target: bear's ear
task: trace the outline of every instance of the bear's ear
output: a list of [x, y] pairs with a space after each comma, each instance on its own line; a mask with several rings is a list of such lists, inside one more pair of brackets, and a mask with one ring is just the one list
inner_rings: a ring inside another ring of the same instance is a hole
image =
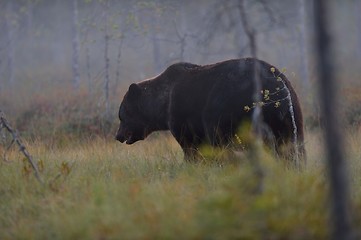
[[129, 88], [128, 93], [129, 97], [133, 99], [134, 99], [138, 98], [141, 94], [141, 88], [137, 85], [138, 84], [132, 83]]

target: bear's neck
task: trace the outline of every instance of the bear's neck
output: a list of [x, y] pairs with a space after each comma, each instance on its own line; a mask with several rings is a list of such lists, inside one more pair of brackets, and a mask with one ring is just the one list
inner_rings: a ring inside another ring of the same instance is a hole
[[142, 104], [141, 102], [143, 112], [148, 121], [149, 126], [148, 126], [151, 131], [169, 130], [168, 119], [168, 115], [170, 93], [171, 87], [169, 84], [159, 81], [159, 82], [154, 79], [152, 80], [144, 81], [138, 84], [142, 89], [142, 94], [144, 94], [142, 98]]

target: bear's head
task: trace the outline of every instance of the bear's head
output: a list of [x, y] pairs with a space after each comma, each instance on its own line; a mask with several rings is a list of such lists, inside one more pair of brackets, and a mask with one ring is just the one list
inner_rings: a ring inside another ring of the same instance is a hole
[[150, 132], [147, 126], [147, 122], [143, 112], [141, 110], [141, 101], [142, 89], [136, 84], [134, 83], [130, 85], [127, 93], [126, 93], [122, 102], [119, 109], [119, 115], [120, 125], [116, 135], [116, 139], [121, 142], [126, 142], [126, 144], [132, 144], [140, 140], [143, 140]]

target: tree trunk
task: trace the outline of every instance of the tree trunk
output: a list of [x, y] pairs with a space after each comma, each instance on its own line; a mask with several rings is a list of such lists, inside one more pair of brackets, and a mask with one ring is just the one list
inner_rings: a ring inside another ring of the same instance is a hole
[[32, 35], [33, 24], [34, 6], [34, 2], [32, 0], [28, 0], [27, 3], [27, 10], [26, 30], [27, 35], [32, 39], [33, 33]]
[[326, 155], [328, 162], [332, 210], [331, 215], [332, 225], [331, 229], [333, 229], [332, 236], [333, 239], [351, 239], [351, 232], [350, 221], [347, 208], [349, 201], [349, 196], [346, 165], [344, 154], [343, 135], [341, 131], [342, 127], [340, 123], [339, 101], [337, 91], [338, 86], [336, 85], [333, 61], [334, 57], [331, 53], [331, 40], [329, 34], [328, 24], [330, 19], [327, 9], [328, 0], [318, 0], [314, 1], [315, 35], [315, 45], [317, 54], [319, 86], [319, 92], [321, 104], [321, 110], [325, 124], [324, 134], [326, 150]]
[[73, 80], [73, 87], [75, 90], [79, 90], [80, 82], [79, 63], [79, 37], [78, 30], [79, 26], [78, 19], [78, 0], [73, 0], [73, 36], [72, 45], [73, 51], [72, 60]]
[[90, 51], [89, 42], [86, 42], [85, 50], [86, 66], [86, 71], [88, 86], [88, 92], [89, 92], [91, 96], [93, 92], [92, 81], [91, 74], [90, 57]]
[[307, 33], [306, 28], [307, 30], [307, 24], [306, 9], [307, 5], [306, 5], [308, 1], [304, 0], [299, 0], [300, 5], [299, 8], [299, 17], [300, 25], [299, 23], [300, 28], [299, 33], [300, 37], [299, 40], [301, 63], [301, 79], [303, 86], [304, 91], [308, 93], [309, 87], [309, 76], [307, 46]]
[[359, 0], [355, 0], [355, 4], [356, 6], [354, 8], [356, 17], [357, 31], [357, 52], [359, 60], [361, 60], [361, 14], [360, 16], [361, 8], [361, 1]]
[[[256, 105], [252, 115], [252, 126], [255, 136], [255, 142], [253, 146], [251, 146], [251, 154], [250, 159], [253, 166], [253, 169], [258, 182], [255, 190], [258, 194], [263, 191], [263, 182], [264, 174], [259, 162], [260, 157], [261, 159], [262, 143], [261, 137], [262, 131], [262, 109], [260, 105], [262, 100], [261, 96], [261, 92], [262, 88], [261, 83], [259, 72], [260, 67], [258, 61], [254, 61], [253, 70], [253, 79], [255, 87], [253, 95], [253, 100]], [[256, 32], [254, 28], [250, 24], [246, 14], [245, 4], [245, 0], [239, 0], [239, 9], [241, 20], [242, 25], [245, 32], [249, 40], [251, 55], [255, 60], [257, 57], [257, 53]]]
[[158, 19], [156, 15], [153, 20], [151, 35], [153, 46], [153, 56], [155, 68], [155, 71], [157, 74], [161, 72], [162, 68], [161, 59], [161, 55], [159, 43], [158, 37], [157, 24], [158, 23], [157, 19]]
[[105, 116], [106, 120], [109, 120], [110, 108], [109, 97], [109, 93], [110, 75], [109, 77], [110, 60], [108, 54], [110, 37], [109, 32], [108, 20], [109, 4], [109, 0], [105, 0], [103, 13], [105, 26], [104, 27], [104, 50], [105, 70], [104, 93], [105, 101]]
[[[261, 94], [260, 94], [262, 89], [259, 74], [259, 65], [257, 61], [254, 62], [253, 70], [254, 76], [253, 75], [254, 83], [255, 87], [253, 95], [253, 100], [256, 105], [255, 109], [252, 116], [252, 124], [256, 134], [257, 139], [261, 136], [262, 114], [262, 110], [258, 103], [262, 102]], [[246, 15], [245, 4], [244, 0], [240, 0], [239, 8], [240, 12], [241, 20], [244, 30], [249, 40], [251, 56], [256, 59], [257, 57], [256, 33], [255, 29], [250, 26], [249, 20]]]
[[14, 12], [13, 11], [13, 1], [8, 1], [6, 7], [6, 14], [5, 18], [6, 24], [5, 22], [6, 30], [6, 38], [7, 43], [6, 45], [7, 55], [7, 59], [8, 79], [8, 83], [11, 87], [14, 83], [14, 31], [14, 27], [12, 24], [12, 20]]
[[118, 50], [117, 54], [116, 71], [116, 75], [115, 84], [113, 90], [113, 94], [115, 94], [119, 85], [120, 81], [120, 74], [121, 62], [122, 54], [124, 39], [125, 37], [122, 35], [119, 40]]

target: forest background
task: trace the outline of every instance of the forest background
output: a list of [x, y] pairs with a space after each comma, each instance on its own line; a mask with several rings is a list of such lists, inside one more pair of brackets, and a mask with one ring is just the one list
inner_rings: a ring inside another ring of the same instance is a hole
[[[201, 236], [230, 237], [248, 236], [252, 238], [268, 236], [275, 239], [282, 238], [328, 237], [327, 187], [321, 130], [323, 125], [317, 88], [316, 52], [314, 48], [313, 5], [311, 1], [246, 1], [247, 16], [256, 33], [257, 57], [283, 70], [295, 88], [302, 103], [306, 133], [306, 147], [309, 158], [307, 170], [302, 174], [287, 170], [265, 157], [266, 191], [259, 197], [248, 193], [253, 183], [251, 166], [219, 168], [218, 164], [209, 163], [201, 166], [190, 166], [183, 163], [181, 149], [168, 134], [153, 134], [148, 140], [129, 147], [115, 142], [114, 137], [118, 122], [117, 116], [119, 104], [130, 83], [157, 75], [172, 63], [183, 61], [199, 64], [208, 64], [234, 58], [251, 56], [250, 42], [241, 23], [239, 1], [198, 0], [194, 1], [157, 0], [152, 1], [78, 0], [61, 1], [29, 0], [2, 0], [0, 6], [0, 107], [19, 133], [36, 160], [49, 188], [38, 187], [24, 158], [15, 148], [6, 149], [12, 139], [2, 131], [2, 151], [6, 158], [0, 165], [2, 211], [0, 236], [7, 238], [26, 236], [33, 238], [55, 236], [59, 238], [75, 237], [110, 238], [121, 235], [134, 238], [181, 236], [196, 238]], [[342, 129], [345, 135], [353, 209], [353, 224], [360, 223], [361, 209], [360, 173], [361, 109], [361, 0], [340, 1], [329, 1], [330, 23], [335, 67], [334, 71], [341, 99]], [[189, 230], [183, 231], [183, 224]]]

